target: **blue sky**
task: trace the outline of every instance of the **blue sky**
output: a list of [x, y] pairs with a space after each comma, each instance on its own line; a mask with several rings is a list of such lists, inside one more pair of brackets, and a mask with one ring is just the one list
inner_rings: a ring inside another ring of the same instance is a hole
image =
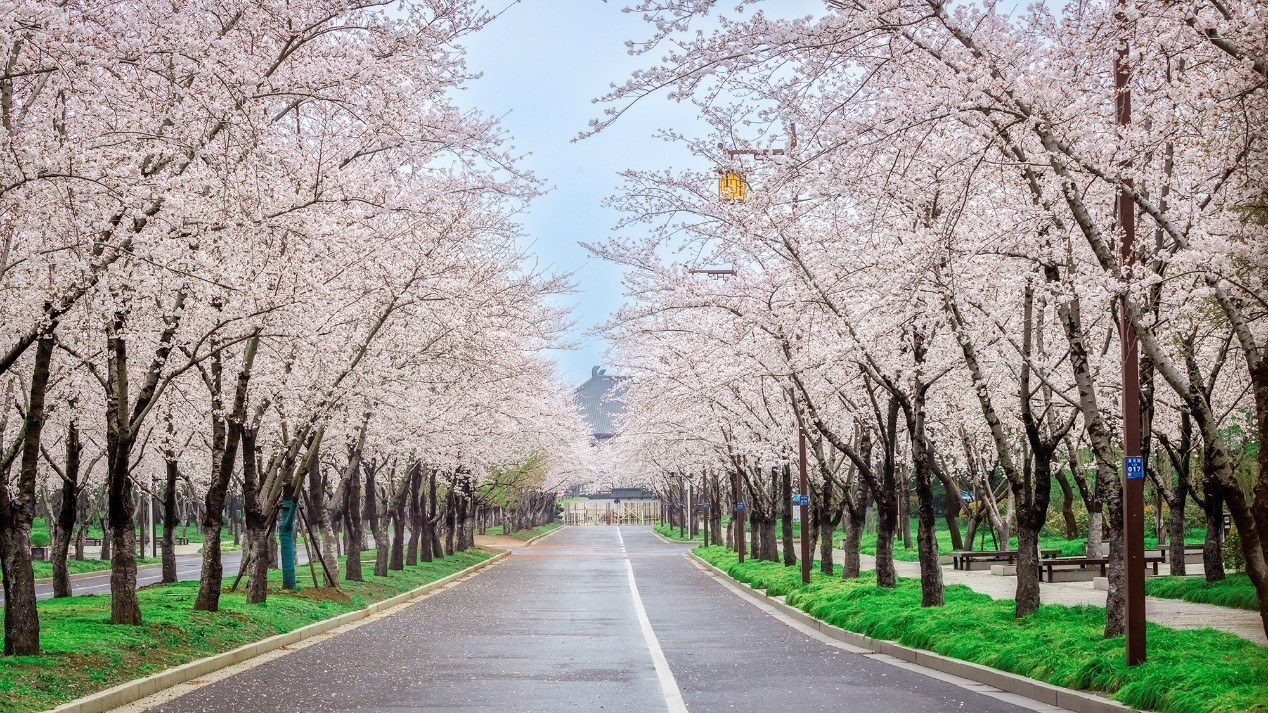
[[[604, 340], [586, 333], [607, 319], [623, 300], [619, 269], [590, 255], [577, 242], [603, 240], [615, 224], [618, 216], [601, 202], [620, 188], [619, 171], [629, 168], [643, 169], [686, 168], [692, 160], [683, 148], [662, 142], [653, 136], [658, 129], [669, 127], [691, 134], [704, 131], [690, 107], [659, 98], [641, 103], [609, 129], [594, 137], [575, 143], [571, 142], [603, 108], [591, 102], [648, 60], [627, 55], [624, 41], [647, 36], [647, 30], [639, 14], [621, 12], [625, 0], [524, 0], [509, 7], [493, 24], [467, 41], [469, 67], [484, 74], [459, 97], [459, 102], [501, 118], [520, 152], [529, 153], [524, 164], [546, 182], [552, 192], [538, 200], [525, 220], [526, 246], [545, 268], [572, 274], [579, 290], [565, 299], [577, 320], [571, 336], [578, 349], [552, 352], [562, 379], [577, 385], [589, 377], [591, 366], [603, 364]], [[822, 5], [810, 0], [789, 0], [786, 6], [808, 12]]]

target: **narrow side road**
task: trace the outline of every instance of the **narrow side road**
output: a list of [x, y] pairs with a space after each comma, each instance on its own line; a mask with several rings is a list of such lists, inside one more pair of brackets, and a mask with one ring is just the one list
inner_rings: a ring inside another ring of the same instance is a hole
[[933, 713], [962, 709], [983, 713], [1019, 713], [1027, 709], [937, 679], [826, 645], [778, 621], [726, 589], [683, 557], [687, 546], [663, 543], [646, 527], [568, 527], [531, 546], [513, 549], [513, 557], [474, 577], [388, 617], [209, 684], [151, 710], [181, 712], [302, 710], [311, 711], [391, 710], [396, 711], [770, 711], [774, 710]]

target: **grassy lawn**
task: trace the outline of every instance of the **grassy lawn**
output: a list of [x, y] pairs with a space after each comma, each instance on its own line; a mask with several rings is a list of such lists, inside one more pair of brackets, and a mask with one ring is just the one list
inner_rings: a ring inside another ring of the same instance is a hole
[[558, 523], [552, 522], [544, 525], [529, 529], [519, 530], [511, 532], [509, 536], [522, 541], [526, 541], [555, 530], [562, 526]]
[[696, 538], [691, 538], [685, 529], [681, 531], [685, 534], [681, 535], [679, 528], [662, 522], [654, 525], [654, 531], [670, 540], [684, 542], [698, 542], [702, 541], [702, 535], [698, 534]]
[[1150, 596], [1175, 599], [1193, 602], [1257, 611], [1258, 607], [1255, 588], [1246, 574], [1231, 574], [1224, 580], [1217, 582], [1207, 582], [1203, 577], [1179, 576], [1172, 576], [1149, 578], [1145, 581], [1146, 593]]
[[145, 625], [138, 627], [108, 625], [109, 596], [91, 595], [39, 602], [42, 655], [0, 658], [0, 712], [43, 711], [64, 702], [134, 679], [351, 611], [436, 580], [491, 557], [485, 552], [472, 550], [375, 578], [367, 570], [365, 582], [342, 582], [339, 592], [304, 587], [295, 592], [280, 592], [280, 572], [270, 572], [270, 596], [265, 605], [246, 605], [244, 592], [222, 594], [219, 613], [192, 612], [198, 582], [149, 586], [138, 591]]
[[[46, 546], [50, 544], [50, 531], [47, 522], [42, 518], [34, 518], [32, 525], [32, 545], [37, 546]], [[186, 536], [191, 544], [196, 543], [200, 544], [203, 540], [201, 531], [196, 524], [191, 524], [187, 529], [180, 525], [175, 528], [175, 537]], [[85, 537], [99, 539], [104, 535], [100, 524], [89, 524], [85, 532]], [[231, 542], [233, 538], [230, 531], [227, 527], [222, 530], [221, 538], [222, 542]], [[162, 529], [160, 525], [159, 532], [162, 537]]]
[[786, 595], [788, 603], [838, 627], [1071, 688], [1098, 691], [1130, 706], [1167, 713], [1268, 713], [1268, 650], [1230, 634], [1209, 630], [1182, 631], [1149, 624], [1148, 663], [1131, 669], [1125, 665], [1123, 638], [1103, 640], [1104, 608], [1046, 605], [1028, 619], [1014, 619], [1012, 600], [995, 600], [959, 585], [946, 586], [944, 608], [921, 608], [919, 580], [902, 578], [895, 589], [876, 588], [871, 573], [849, 581], [813, 572], [810, 585], [801, 585], [799, 568], [787, 568], [777, 563], [749, 561], [740, 566], [733, 554], [721, 547], [698, 548], [694, 551], [735, 578], [776, 595]]
[[[68, 558], [67, 567], [70, 574], [77, 574], [95, 572], [110, 571], [110, 560], [91, 559], [80, 561]], [[52, 563], [47, 561], [37, 561], [32, 563], [35, 579], [52, 578]], [[161, 564], [161, 558], [137, 558], [137, 567]]]

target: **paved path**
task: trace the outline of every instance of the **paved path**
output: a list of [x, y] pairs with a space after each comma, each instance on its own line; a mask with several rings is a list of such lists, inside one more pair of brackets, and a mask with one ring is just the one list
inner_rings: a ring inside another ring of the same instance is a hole
[[[110, 593], [110, 570], [105, 570], [100, 572], [71, 575], [72, 595], [105, 594]], [[201, 568], [201, 554], [190, 554], [176, 556], [178, 581], [198, 580]], [[137, 581], [140, 587], [160, 582], [162, 578], [161, 565], [146, 565], [138, 568]], [[232, 578], [237, 574], [241, 559], [241, 552], [222, 553], [222, 564], [225, 577]], [[50, 599], [53, 594], [53, 588], [50, 580], [38, 580], [36, 587], [37, 600]], [[306, 565], [308, 560], [305, 552], [300, 547], [297, 552], [297, 565]], [[0, 604], [4, 601], [3, 593], [0, 593]]]
[[[1261, 645], [1268, 645], [1268, 639], [1258, 612], [1219, 606], [1186, 602], [1182, 600], [1146, 597], [1146, 616], [1148, 621], [1173, 628], [1188, 629], [1211, 628], [1231, 633]], [[1016, 578], [1011, 576], [996, 576], [985, 570], [964, 571], [943, 566], [943, 584], [962, 584], [996, 599], [1014, 599], [1016, 590]], [[1094, 589], [1091, 581], [1050, 583], [1041, 582], [1040, 589], [1041, 602], [1045, 604], [1082, 605], [1106, 606], [1107, 592]], [[916, 578], [920, 577], [919, 564], [915, 562], [894, 561], [898, 576]], [[875, 569], [875, 558], [867, 555], [861, 555], [862, 569]], [[835, 562], [843, 562], [843, 550], [834, 550]]]
[[513, 549], [512, 557], [465, 581], [389, 616], [210, 683], [152, 709], [174, 713], [209, 711], [574, 711], [826, 711], [928, 713], [968, 709], [978, 713], [1020, 713], [1027, 710], [1008, 701], [824, 643], [782, 623], [731, 592], [684, 557], [685, 545], [665, 544], [644, 527], [568, 527], [531, 546]]

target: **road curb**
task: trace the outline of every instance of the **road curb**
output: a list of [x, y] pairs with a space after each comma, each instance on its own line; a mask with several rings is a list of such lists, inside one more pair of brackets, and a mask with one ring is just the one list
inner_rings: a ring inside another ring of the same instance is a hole
[[717, 575], [738, 584], [744, 596], [753, 598], [779, 611], [787, 616], [836, 640], [878, 654], [883, 654], [939, 672], [956, 676], [1039, 702], [1067, 709], [1076, 713], [1126, 713], [1138, 710], [1109, 699], [1085, 692], [1064, 688], [1008, 672], [902, 645], [892, 641], [875, 639], [831, 625], [787, 604], [782, 598], [774, 597], [732, 578], [729, 574], [692, 552], [688, 552], [694, 560]]
[[488, 559], [440, 579], [367, 606], [363, 608], [305, 626], [293, 631], [271, 637], [225, 652], [194, 661], [69, 702], [52, 709], [53, 713], [102, 713], [128, 704], [178, 685], [269, 652], [327, 632], [344, 625], [352, 623], [412, 600], [493, 564], [509, 556], [510, 552], [500, 551]]

